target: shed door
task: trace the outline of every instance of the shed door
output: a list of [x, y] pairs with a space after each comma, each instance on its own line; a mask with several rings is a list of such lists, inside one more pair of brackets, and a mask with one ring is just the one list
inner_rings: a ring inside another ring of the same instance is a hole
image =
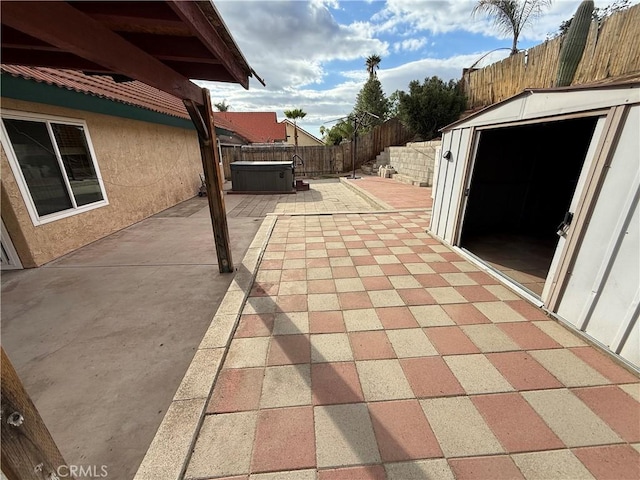
[[481, 132], [467, 189], [459, 245], [480, 259], [508, 280], [523, 287], [532, 295], [545, 300], [543, 289], [553, 267], [552, 261], [564, 247], [557, 234], [558, 226], [566, 219], [569, 223], [575, 199], [579, 197], [584, 175], [593, 157], [602, 120], [592, 116], [510, 126], [485, 130]]

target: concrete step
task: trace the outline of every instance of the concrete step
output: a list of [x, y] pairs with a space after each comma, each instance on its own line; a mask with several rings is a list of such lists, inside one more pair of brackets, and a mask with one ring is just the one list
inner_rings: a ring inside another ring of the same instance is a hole
[[405, 175], [394, 173], [396, 174], [392, 174], [392, 178], [402, 183], [408, 184], [420, 187], [429, 187], [430, 185], [426, 179], [418, 179]]

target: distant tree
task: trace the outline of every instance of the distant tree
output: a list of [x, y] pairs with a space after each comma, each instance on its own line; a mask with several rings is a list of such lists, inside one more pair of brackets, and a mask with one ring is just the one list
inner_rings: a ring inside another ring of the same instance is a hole
[[357, 95], [353, 115], [358, 115], [364, 112], [368, 112], [380, 118], [369, 117], [369, 121], [359, 129], [359, 134], [364, 133], [369, 130], [374, 126], [383, 123], [388, 117], [389, 103], [384, 93], [380, 82], [375, 71], [381, 62], [381, 57], [378, 55], [372, 55], [367, 58], [365, 63], [369, 77], [361, 90]]
[[320, 131], [323, 136], [323, 142], [327, 145], [338, 145], [345, 141], [351, 140], [353, 136], [353, 120], [350, 116], [345, 119], [341, 120], [332, 127], [328, 129], [324, 127], [320, 127]]
[[222, 100], [224, 101], [218, 103], [214, 103], [213, 106], [220, 112], [225, 112], [229, 111], [230, 107], [231, 106], [226, 103], [226, 100]]
[[399, 92], [399, 115], [402, 121], [412, 130], [428, 141], [440, 135], [437, 130], [457, 120], [466, 107], [466, 98], [460, 85], [453, 80], [445, 82], [436, 76], [425, 79], [423, 84], [416, 80], [409, 82], [409, 92]]
[[[594, 8], [593, 15], [593, 20], [597, 21], [600, 24], [608, 17], [617, 12], [625, 10], [630, 7], [630, 0], [617, 0], [605, 7], [599, 8]], [[566, 34], [570, 26], [573, 19], [573, 15], [570, 19], [566, 20], [561, 23], [557, 32], [547, 36], [554, 38]]]
[[502, 33], [512, 36], [512, 40], [511, 55], [515, 55], [518, 51], [517, 44], [523, 29], [540, 16], [545, 8], [551, 5], [551, 0], [479, 0], [472, 11], [472, 16], [477, 16], [479, 14], [484, 14], [493, 18], [494, 26]]
[[294, 142], [297, 150], [298, 144], [297, 119], [303, 119], [307, 114], [302, 109], [298, 108], [299, 109], [285, 110], [284, 113], [287, 118], [291, 120], [292, 119], [294, 123]]
[[365, 64], [370, 77], [377, 76], [376, 71], [379, 67], [379, 65], [381, 62], [381, 58], [379, 55], [375, 54], [368, 57], [367, 56], [366, 62]]
[[400, 90], [395, 90], [388, 98], [388, 118], [394, 118], [399, 116], [399, 110]]

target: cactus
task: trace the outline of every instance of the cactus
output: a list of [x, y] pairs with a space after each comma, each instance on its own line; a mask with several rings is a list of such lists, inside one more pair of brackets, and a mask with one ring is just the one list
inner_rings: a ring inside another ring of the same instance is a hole
[[582, 57], [589, 31], [594, 7], [594, 0], [583, 0], [579, 6], [572, 20], [565, 37], [560, 51], [556, 86], [567, 86], [571, 84], [580, 61]]

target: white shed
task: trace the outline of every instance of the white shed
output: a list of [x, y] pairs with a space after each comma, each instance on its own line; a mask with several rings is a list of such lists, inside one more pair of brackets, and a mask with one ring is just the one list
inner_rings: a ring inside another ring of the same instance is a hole
[[524, 91], [444, 128], [430, 228], [431, 233], [467, 256], [479, 265], [564, 322], [617, 355], [636, 369], [640, 371], [640, 235], [640, 83]]

